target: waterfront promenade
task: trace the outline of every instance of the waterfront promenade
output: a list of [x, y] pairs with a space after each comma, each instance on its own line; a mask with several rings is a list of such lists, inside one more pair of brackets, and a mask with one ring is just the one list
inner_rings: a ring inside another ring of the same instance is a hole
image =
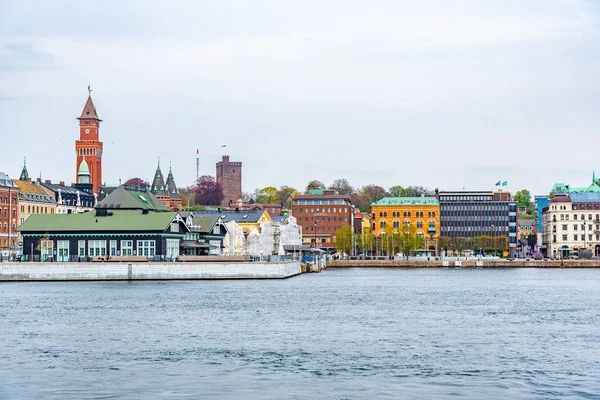
[[0, 263], [0, 281], [83, 281], [106, 280], [202, 280], [235, 279], [285, 279], [302, 273], [300, 261], [272, 262], [228, 262], [224, 259], [223, 262], [197, 263], [164, 262], [152, 263], [100, 263], [96, 262], [84, 263]]
[[331, 268], [373, 267], [398, 268], [503, 268], [600, 268], [600, 261], [594, 260], [566, 260], [536, 261], [512, 261], [504, 259], [492, 260], [468, 260], [453, 258], [449, 258], [445, 260], [381, 260], [334, 260], [328, 261], [327, 266]]

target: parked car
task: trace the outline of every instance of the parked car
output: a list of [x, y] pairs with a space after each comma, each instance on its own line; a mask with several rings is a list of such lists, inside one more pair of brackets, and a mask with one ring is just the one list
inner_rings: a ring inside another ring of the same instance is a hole
[[572, 255], [568, 257], [570, 258], [568, 259], [573, 260], [579, 260], [579, 256], [575, 255]]

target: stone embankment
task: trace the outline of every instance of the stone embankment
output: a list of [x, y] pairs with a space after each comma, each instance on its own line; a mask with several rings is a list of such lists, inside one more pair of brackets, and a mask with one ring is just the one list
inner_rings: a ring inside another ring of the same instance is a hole
[[71, 281], [116, 280], [199, 280], [222, 279], [282, 279], [291, 277], [301, 273], [301, 266], [299, 261], [290, 261], [288, 262], [246, 262], [180, 263], [176, 262], [168, 263], [44, 263], [0, 263], [0, 281]]
[[327, 266], [331, 268], [364, 267], [416, 268], [600, 268], [600, 261], [576, 260], [566, 260], [562, 261], [558, 260], [546, 261], [520, 261], [498, 260], [484, 260], [480, 261], [470, 260], [454, 260], [423, 261], [421, 260], [406, 260], [402, 261], [396, 260], [329, 260]]

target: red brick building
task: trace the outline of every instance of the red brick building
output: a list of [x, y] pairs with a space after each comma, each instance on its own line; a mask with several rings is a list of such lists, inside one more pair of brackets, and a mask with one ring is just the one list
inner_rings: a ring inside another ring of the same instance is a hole
[[293, 198], [293, 206], [292, 215], [297, 218], [297, 224], [302, 227], [303, 242], [312, 246], [331, 251], [335, 251], [335, 235], [338, 229], [345, 225], [352, 227], [354, 211], [349, 195], [339, 195], [335, 190], [320, 190], [310, 190], [307, 195], [300, 195]]
[[[102, 184], [102, 162], [103, 144], [99, 139], [99, 127], [102, 120], [99, 119], [94, 105], [90, 95], [79, 118], [78, 117], [80, 128], [80, 138], [76, 142], [76, 184], [92, 184], [92, 194], [99, 194], [99, 189]], [[82, 177], [80, 170], [85, 170], [90, 173], [84, 177], [87, 182], [81, 181]]]
[[16, 250], [18, 246], [18, 232], [16, 231], [18, 223], [18, 201], [19, 187], [4, 173], [0, 171], [0, 250]]
[[242, 162], [229, 162], [229, 155], [223, 155], [222, 160], [216, 164], [216, 179], [218, 183], [220, 183], [223, 190], [224, 198], [221, 205], [227, 207], [234, 207], [236, 202], [242, 198]]

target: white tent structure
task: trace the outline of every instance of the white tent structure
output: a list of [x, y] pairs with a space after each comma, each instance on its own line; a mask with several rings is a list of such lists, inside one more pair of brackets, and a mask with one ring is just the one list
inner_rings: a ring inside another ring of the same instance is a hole
[[228, 256], [238, 256], [245, 255], [246, 240], [244, 234], [243, 229], [234, 221], [230, 221], [225, 224], [228, 232], [225, 237], [223, 241], [223, 255]]

